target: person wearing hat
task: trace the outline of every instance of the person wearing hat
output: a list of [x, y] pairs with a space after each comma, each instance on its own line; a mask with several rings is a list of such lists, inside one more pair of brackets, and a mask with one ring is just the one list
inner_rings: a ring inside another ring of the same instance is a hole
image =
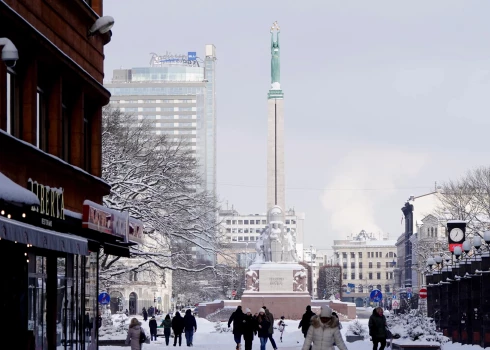
[[251, 310], [248, 308], [246, 308], [245, 313], [243, 320], [244, 320], [243, 325], [243, 336], [245, 344], [245, 350], [252, 350], [252, 345], [254, 337], [257, 333], [258, 326], [257, 321], [253, 315], [251, 314]]
[[244, 317], [243, 311], [241, 306], [238, 306], [236, 310], [232, 314], [229, 319], [228, 324], [228, 329], [233, 321], [233, 332], [234, 338], [236, 345], [236, 350], [240, 350], [241, 348], [241, 338], [243, 333]]
[[314, 314], [316, 313], [312, 312], [311, 307], [309, 304], [307, 307], [306, 305], [306, 311], [303, 315], [298, 327], [298, 329], [301, 328], [301, 329], [305, 339], [311, 323], [311, 318], [316, 315]]
[[156, 341], [157, 339], [157, 323], [155, 317], [156, 316], [152, 316], [149, 322], [150, 334], [151, 341]]
[[265, 350], [266, 348], [267, 341], [269, 338], [269, 328], [271, 324], [266, 314], [266, 310], [263, 308], [259, 309], [259, 314], [257, 318], [258, 328], [258, 336], [260, 340], [260, 350]]
[[313, 316], [311, 320], [311, 325], [308, 330], [302, 349], [303, 350], [308, 350], [312, 344], [312, 350], [334, 350], [334, 344], [341, 350], [348, 350], [342, 338], [338, 325], [339, 321], [336, 317], [332, 315], [332, 309], [327, 306], [323, 306], [320, 311], [320, 315]]

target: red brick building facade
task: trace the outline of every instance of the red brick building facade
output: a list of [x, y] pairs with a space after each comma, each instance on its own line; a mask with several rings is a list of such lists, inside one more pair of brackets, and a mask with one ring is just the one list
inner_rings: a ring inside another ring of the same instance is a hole
[[108, 234], [81, 227], [84, 200], [102, 204], [102, 197], [110, 193], [110, 186], [101, 179], [101, 125], [102, 107], [108, 103], [110, 94], [103, 86], [104, 45], [110, 42], [112, 32], [89, 34], [89, 30], [103, 14], [103, 0], [0, 0], [0, 38], [8, 38], [17, 48], [19, 57], [14, 67], [9, 67], [0, 60], [0, 308], [5, 316], [0, 319], [0, 329], [7, 330], [17, 349], [74, 349], [97, 348], [98, 290], [98, 258], [101, 247], [110, 246], [115, 254], [128, 255], [128, 244]]

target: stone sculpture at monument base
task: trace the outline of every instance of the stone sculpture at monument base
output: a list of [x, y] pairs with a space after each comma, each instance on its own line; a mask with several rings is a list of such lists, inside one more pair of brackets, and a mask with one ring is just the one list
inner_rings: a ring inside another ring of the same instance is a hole
[[246, 290], [242, 296], [242, 306], [250, 308], [254, 313], [263, 306], [267, 306], [272, 313], [278, 318], [281, 316], [291, 319], [300, 319], [302, 315], [305, 311], [305, 307], [310, 304], [311, 298], [307, 290], [307, 274], [303, 266], [296, 263], [278, 263], [264, 262], [254, 264], [250, 266], [246, 273]]

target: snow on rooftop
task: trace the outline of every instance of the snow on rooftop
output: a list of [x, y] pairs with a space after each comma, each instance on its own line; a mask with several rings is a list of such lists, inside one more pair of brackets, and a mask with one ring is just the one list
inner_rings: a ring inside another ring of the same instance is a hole
[[0, 199], [5, 201], [23, 204], [30, 205], [40, 205], [38, 197], [32, 192], [16, 183], [2, 173], [0, 171]]

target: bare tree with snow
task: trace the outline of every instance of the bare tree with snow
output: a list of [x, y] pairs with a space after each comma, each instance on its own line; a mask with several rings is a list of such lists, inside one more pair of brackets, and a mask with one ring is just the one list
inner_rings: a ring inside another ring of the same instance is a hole
[[450, 180], [442, 185], [439, 197], [441, 203], [435, 215], [441, 218], [467, 221], [467, 232], [470, 236], [481, 232], [490, 229], [490, 167], [482, 167], [468, 171], [466, 175], [456, 180]]
[[156, 135], [148, 121], [139, 120], [116, 109], [105, 108], [103, 114], [103, 123], [102, 146], [103, 150], [102, 167], [102, 176], [111, 186], [111, 194], [104, 198], [104, 204], [108, 207], [116, 210], [129, 212], [131, 216], [141, 220], [145, 226], [145, 239], [143, 244], [130, 248], [131, 259], [126, 259], [103, 254], [100, 261], [100, 276], [102, 284], [120, 283], [128, 279], [132, 272], [147, 272], [154, 281], [164, 278], [166, 269], [196, 272], [214, 269], [213, 262], [220, 250], [222, 240], [216, 220], [217, 206], [214, 197], [201, 189], [201, 179], [196, 158], [191, 149], [182, 139], [164, 135]]

